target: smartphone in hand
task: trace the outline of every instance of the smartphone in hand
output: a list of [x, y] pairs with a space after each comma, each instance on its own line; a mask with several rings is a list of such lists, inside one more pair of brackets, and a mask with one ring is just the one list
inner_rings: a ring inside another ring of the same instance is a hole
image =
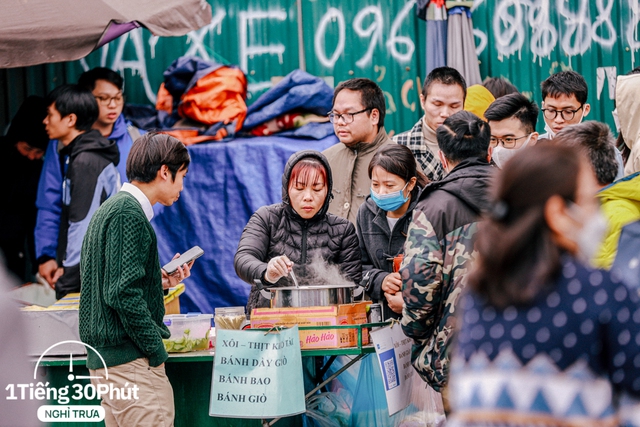
[[195, 246], [190, 249], [182, 254], [177, 258], [164, 265], [162, 268], [166, 273], [170, 275], [176, 272], [179, 266], [187, 264], [203, 255], [204, 251], [198, 246]]

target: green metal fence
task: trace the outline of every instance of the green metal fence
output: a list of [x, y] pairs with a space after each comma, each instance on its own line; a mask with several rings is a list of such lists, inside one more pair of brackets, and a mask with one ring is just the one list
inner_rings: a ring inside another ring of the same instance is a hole
[[[613, 128], [613, 119], [615, 79], [617, 74], [624, 74], [640, 64], [638, 54], [640, 43], [638, 24], [640, 20], [640, 6], [636, 0], [497, 0], [475, 1], [474, 24], [482, 76], [505, 76], [523, 92], [540, 104], [541, 99], [540, 82], [552, 74], [561, 70], [572, 69], [582, 74], [588, 83], [589, 93], [588, 101], [593, 107], [589, 119], [605, 121]], [[539, 128], [544, 126], [540, 117]]]
[[[239, 2], [232, 0], [211, 1], [213, 12], [211, 24], [184, 37], [158, 39], [142, 28], [128, 33], [80, 61], [0, 71], [0, 126], [4, 126], [27, 94], [43, 94], [60, 83], [75, 81], [84, 69], [100, 65], [119, 70], [125, 77], [127, 101], [137, 103], [154, 103], [157, 90], [163, 79], [162, 73], [173, 60], [182, 55], [194, 55], [220, 62], [239, 65], [246, 73], [250, 84], [250, 103], [272, 84], [272, 78], [285, 75], [299, 67], [324, 78], [333, 85], [352, 77], [368, 77], [378, 82], [386, 95], [388, 112], [386, 127], [391, 131], [399, 132], [410, 128], [421, 115], [418, 94], [425, 72], [425, 53], [430, 47], [425, 37], [425, 23], [416, 18], [414, 1], [397, 0], [348, 2], [336, 0], [251, 0]], [[589, 101], [592, 105], [591, 119], [604, 120], [612, 125], [613, 91], [616, 74], [627, 73], [638, 61], [640, 8], [635, 0], [624, 1], [604, 0], [476, 0], [473, 18], [482, 76], [504, 76], [539, 103], [540, 97], [539, 83], [552, 73], [564, 69], [574, 69], [584, 75], [590, 87]]]

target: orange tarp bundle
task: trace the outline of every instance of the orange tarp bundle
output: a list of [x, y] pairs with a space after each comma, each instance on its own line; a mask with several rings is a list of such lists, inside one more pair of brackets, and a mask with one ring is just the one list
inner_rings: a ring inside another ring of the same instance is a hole
[[173, 97], [165, 87], [165, 83], [161, 83], [160, 87], [157, 94], [156, 104], [155, 107], [157, 111], [164, 111], [171, 115], [173, 108]]
[[[235, 132], [239, 131], [242, 127], [247, 113], [247, 107], [245, 101], [247, 93], [247, 83], [245, 75], [239, 68], [223, 66], [199, 79], [181, 98], [178, 108], [178, 112], [181, 117], [209, 126], [219, 123], [225, 124], [213, 135], [204, 135], [197, 129], [187, 129], [181, 128], [165, 130], [164, 132], [176, 137], [186, 145], [191, 145], [202, 142], [222, 139], [228, 135], [227, 125], [235, 122]], [[160, 88], [156, 105], [156, 110], [163, 110], [171, 113], [173, 99], [163, 84]]]
[[183, 95], [178, 110], [179, 114], [183, 117], [187, 117], [202, 123], [209, 125], [220, 122], [228, 124], [237, 119], [236, 130], [241, 130], [247, 111], [247, 107], [245, 102], [247, 83], [244, 73], [239, 68], [221, 67], [197, 81], [195, 85]]

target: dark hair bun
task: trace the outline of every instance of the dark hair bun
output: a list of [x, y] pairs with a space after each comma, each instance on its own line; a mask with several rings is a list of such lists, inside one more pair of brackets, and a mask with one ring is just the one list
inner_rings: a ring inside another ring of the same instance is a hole
[[446, 119], [436, 132], [439, 147], [445, 157], [451, 161], [457, 162], [467, 158], [485, 158], [488, 153], [490, 138], [490, 130], [486, 122], [481, 119], [474, 114], [464, 110], [456, 113]]

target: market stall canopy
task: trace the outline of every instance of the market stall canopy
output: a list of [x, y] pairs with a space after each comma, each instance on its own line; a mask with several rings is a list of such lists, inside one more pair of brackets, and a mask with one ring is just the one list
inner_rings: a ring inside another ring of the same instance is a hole
[[84, 0], [80, 2], [76, 0], [3, 0], [3, 11], [0, 15], [0, 68], [27, 66], [45, 63], [75, 60], [84, 57], [92, 51], [125, 33], [141, 26], [146, 28], [157, 36], [180, 36], [209, 24], [212, 18], [211, 6], [204, 0]]

